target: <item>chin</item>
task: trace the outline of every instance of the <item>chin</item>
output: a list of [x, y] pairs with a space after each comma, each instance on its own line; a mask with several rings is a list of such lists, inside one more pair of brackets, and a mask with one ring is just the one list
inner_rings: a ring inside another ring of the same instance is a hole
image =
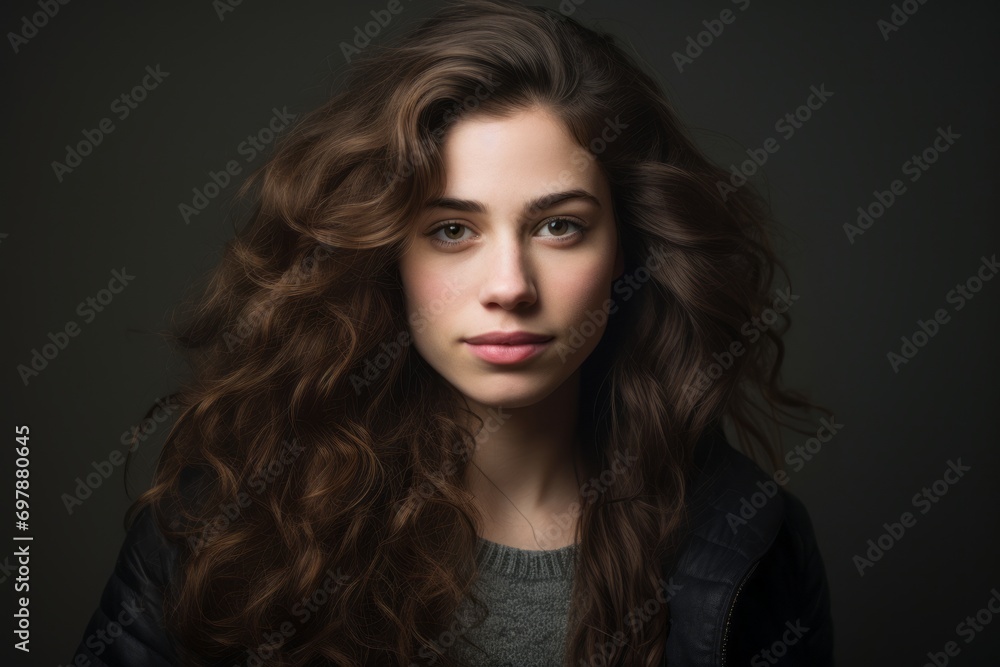
[[487, 406], [498, 406], [511, 409], [527, 407], [538, 403], [547, 397], [558, 387], [560, 383], [551, 380], [543, 381], [538, 378], [525, 377], [513, 378], [494, 377], [488, 378], [464, 378], [461, 383], [451, 383], [471, 401]]

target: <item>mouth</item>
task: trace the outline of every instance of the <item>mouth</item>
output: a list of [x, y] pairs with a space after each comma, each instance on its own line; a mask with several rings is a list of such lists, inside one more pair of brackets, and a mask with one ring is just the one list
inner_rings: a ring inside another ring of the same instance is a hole
[[550, 346], [552, 339], [546, 341], [529, 343], [515, 344], [475, 344], [464, 340], [465, 344], [474, 355], [488, 362], [496, 364], [512, 364], [521, 362], [538, 355]]
[[519, 345], [541, 343], [547, 342], [553, 339], [553, 336], [523, 331], [514, 331], [510, 332], [498, 331], [494, 331], [480, 335], [464, 339], [464, 342], [475, 345]]
[[488, 362], [498, 364], [510, 364], [522, 362], [539, 354], [549, 346], [554, 336], [522, 331], [507, 332], [495, 331], [462, 340], [474, 355]]

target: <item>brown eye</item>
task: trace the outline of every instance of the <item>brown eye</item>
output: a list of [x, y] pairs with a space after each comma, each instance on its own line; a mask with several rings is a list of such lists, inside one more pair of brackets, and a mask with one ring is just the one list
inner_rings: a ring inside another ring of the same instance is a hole
[[554, 232], [555, 235], [560, 236], [566, 231], [567, 227], [568, 220], [562, 218], [558, 218], [549, 222], [548, 227], [550, 231]]
[[429, 236], [432, 243], [444, 248], [456, 247], [462, 245], [467, 239], [462, 238], [463, 235], [469, 228], [460, 223], [446, 223], [440, 225], [426, 235]]
[[[568, 218], [561, 217], [559, 218], [554, 218], [546, 223], [543, 228], [549, 234], [543, 234], [540, 236], [559, 239], [561, 243], [580, 236], [585, 232], [586, 227], [580, 223]], [[574, 226], [578, 229], [574, 230], [568, 226]]]

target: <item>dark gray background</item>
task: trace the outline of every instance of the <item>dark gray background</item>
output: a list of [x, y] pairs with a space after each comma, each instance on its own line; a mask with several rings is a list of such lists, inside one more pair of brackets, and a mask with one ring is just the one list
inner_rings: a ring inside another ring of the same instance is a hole
[[[773, 135], [781, 145], [764, 166], [767, 192], [785, 232], [781, 245], [797, 293], [784, 376], [788, 384], [831, 408], [844, 428], [800, 471], [791, 473], [791, 487], [809, 506], [831, 583], [839, 665], [924, 665], [928, 653], [956, 640], [961, 650], [952, 665], [1000, 665], [1000, 617], [966, 644], [955, 625], [984, 607], [999, 582], [997, 329], [1000, 280], [990, 281], [958, 312], [945, 295], [1000, 249], [996, 212], [997, 4], [928, 2], [885, 40], [876, 24], [894, 11], [890, 2], [811, 3], [753, 0], [745, 11], [727, 0], [675, 2], [585, 0], [573, 14], [625, 37], [658, 73], [673, 103], [712, 155], [726, 165]], [[6, 79], [3, 199], [7, 213], [0, 229], [0, 262], [6, 299], [4, 428], [9, 437], [0, 483], [13, 489], [13, 425], [31, 426], [31, 659], [20, 664], [64, 664], [70, 659], [109, 575], [123, 536], [122, 516], [128, 504], [121, 467], [69, 515], [60, 497], [121, 446], [120, 439], [154, 399], [172, 390], [181, 367], [156, 334], [170, 308], [215, 264], [232, 227], [225, 215], [234, 184], [186, 226], [177, 208], [232, 158], [253, 169], [236, 151], [246, 136], [266, 126], [274, 107], [300, 113], [322, 103], [348, 66], [338, 46], [387, 4], [378, 2], [244, 2], [220, 19], [211, 3], [69, 3], [18, 51], [3, 45]], [[60, 184], [50, 165], [107, 115], [117, 128]], [[851, 560], [906, 510], [918, 521], [862, 578]], [[841, 227], [899, 177], [908, 190], [852, 245]], [[15, 369], [71, 319], [82, 331], [25, 387]], [[885, 357], [941, 307], [952, 319], [896, 374]], [[910, 499], [958, 458], [972, 469], [925, 515], [916, 513]], [[681, 73], [670, 56], [728, 7], [737, 18]], [[110, 101], [141, 81], [147, 64], [170, 74], [124, 121], [112, 115]], [[105, 287], [113, 269], [125, 267], [136, 279], [87, 325], [76, 311], [77, 304]], [[908, 181], [901, 164], [932, 144], [939, 126], [962, 135], [916, 183]], [[834, 94], [790, 139], [781, 138], [773, 126], [821, 84]], [[146, 487], [165, 427], [139, 447], [130, 477], [133, 494]], [[436, 2], [404, 1], [405, 10], [376, 38], [382, 40], [435, 9]], [[35, 2], [6, 2], [0, 28], [20, 31], [22, 17], [39, 11]], [[3, 568], [5, 654], [12, 654], [13, 575]], [[14, 549], [12, 517], [0, 553], [1, 566]], [[789, 431], [789, 447], [805, 439]]]

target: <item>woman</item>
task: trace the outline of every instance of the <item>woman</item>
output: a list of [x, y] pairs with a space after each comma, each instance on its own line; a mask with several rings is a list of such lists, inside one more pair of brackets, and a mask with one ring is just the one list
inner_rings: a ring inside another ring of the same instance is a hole
[[[255, 203], [178, 340], [189, 350], [194, 376], [174, 397], [183, 408], [166, 441], [153, 484], [129, 510], [129, 536], [79, 650], [95, 665], [455, 665], [459, 664], [642, 665], [832, 664], [828, 585], [804, 506], [725, 440], [723, 425], [730, 424], [748, 454], [755, 444], [777, 467], [781, 453], [768, 429], [811, 403], [777, 386], [787, 321], [759, 317], [787, 310], [770, 286], [778, 262], [767, 239], [765, 206], [748, 187], [721, 193], [727, 174], [709, 162], [689, 139], [658, 86], [613, 40], [555, 12], [492, 0], [451, 3], [395, 44], [359, 58], [344, 90], [300, 122], [240, 191]], [[126, 605], [140, 610], [99, 656], [86, 642]]]

